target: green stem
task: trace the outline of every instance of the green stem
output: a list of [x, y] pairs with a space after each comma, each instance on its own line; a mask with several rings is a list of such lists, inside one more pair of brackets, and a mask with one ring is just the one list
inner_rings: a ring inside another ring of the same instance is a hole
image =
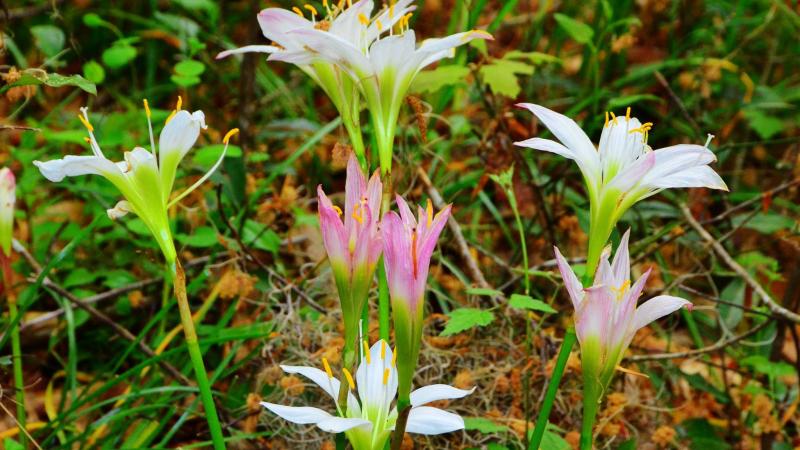
[[203, 405], [213, 444], [215, 450], [222, 450], [226, 448], [210, 385], [204, 364], [186, 292], [186, 284], [184, 271], [179, 261], [175, 260], [172, 265], [174, 269], [172, 274], [174, 289], [178, 304], [187, 347], [193, 367], [198, 387]]
[[[19, 329], [19, 320], [17, 324], [11, 327], [11, 338], [13, 369], [13, 375], [17, 407], [17, 422], [20, 429], [19, 438], [19, 442], [24, 449], [28, 448], [27, 443], [26, 412], [23, 373], [21, 354], [21, 347]], [[12, 289], [12, 274], [9, 255], [8, 256], [0, 249], [0, 259], [2, 259], [3, 285], [9, 309], [9, 321], [13, 321], [17, 317], [18, 313], [16, 297]]]
[[[379, 301], [379, 328], [380, 338], [388, 343], [390, 331], [390, 297], [387, 276], [386, 278], [385, 266], [383, 262], [383, 257], [378, 261]], [[392, 187], [392, 180], [391, 173], [386, 174], [382, 174], [383, 188], [381, 208], [381, 218], [390, 210]]]
[[530, 277], [529, 270], [528, 255], [523, 225], [518, 208], [513, 186], [509, 186], [506, 191], [509, 198], [509, 202], [515, 217], [516, 224], [518, 229], [519, 237], [523, 259], [524, 271], [525, 293], [527, 296], [530, 292]]
[[538, 450], [546, 428], [553, 403], [565, 368], [572, 348], [576, 340], [576, 335], [574, 329], [570, 327], [565, 335], [560, 349], [555, 367], [545, 395], [529, 446], [527, 450]]
[[580, 450], [592, 450], [593, 438], [593, 428], [598, 410], [600, 397], [602, 390], [598, 380], [590, 376], [584, 376], [584, 389], [583, 412], [582, 426], [580, 440]]
[[397, 420], [395, 425], [395, 429], [392, 435], [390, 449], [393, 450], [400, 450], [403, 440], [408, 418], [411, 408], [410, 399], [398, 399], [397, 406], [398, 411], [399, 411]]

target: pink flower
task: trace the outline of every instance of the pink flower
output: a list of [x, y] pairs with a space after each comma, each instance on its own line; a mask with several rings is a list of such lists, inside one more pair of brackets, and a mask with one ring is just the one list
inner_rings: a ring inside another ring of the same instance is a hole
[[422, 329], [424, 297], [431, 257], [439, 236], [450, 215], [450, 204], [434, 216], [430, 199], [426, 209], [418, 207], [418, 219], [415, 218], [408, 205], [401, 197], [397, 195], [397, 201], [400, 213], [390, 212], [386, 214], [381, 222], [381, 229], [384, 245], [384, 261], [390, 294], [395, 331], [396, 346], [398, 355], [399, 389], [400, 399], [407, 398], [410, 392], [411, 382], [418, 358]]
[[352, 153], [347, 166], [345, 213], [330, 201], [320, 186], [318, 188], [318, 207], [323, 240], [333, 271], [339, 294], [345, 323], [346, 357], [351, 355], [358, 338], [358, 321], [365, 305], [377, 263], [381, 253], [381, 240], [378, 228], [382, 191], [382, 185], [377, 170], [367, 183], [356, 158]]
[[16, 183], [14, 174], [7, 167], [0, 169], [0, 249], [6, 256], [10, 255], [12, 239]]
[[653, 298], [638, 307], [636, 306], [650, 272], [649, 270], [632, 285], [630, 278], [630, 262], [628, 249], [629, 231], [624, 234], [613, 260], [609, 263], [609, 251], [604, 252], [601, 256], [600, 262], [593, 286], [584, 289], [574, 272], [556, 247], [555, 252], [558, 266], [575, 310], [576, 331], [582, 350], [585, 371], [587, 366], [587, 359], [592, 360], [588, 367], [595, 367], [600, 371], [598, 375], [603, 386], [607, 385], [636, 332], [650, 323], [683, 307], [691, 308], [691, 303], [679, 297], [661, 295]]

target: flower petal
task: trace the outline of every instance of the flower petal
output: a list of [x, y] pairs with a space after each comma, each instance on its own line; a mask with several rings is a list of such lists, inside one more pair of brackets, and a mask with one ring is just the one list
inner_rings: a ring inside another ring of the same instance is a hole
[[318, 208], [320, 220], [320, 226], [323, 238], [323, 243], [332, 265], [344, 265], [349, 275], [350, 271], [350, 262], [347, 235], [342, 221], [332, 203], [319, 185], [317, 190], [318, 194]]
[[661, 295], [648, 300], [637, 308], [634, 315], [634, 331], [638, 330], [652, 322], [685, 306], [690, 308], [692, 304], [687, 300], [677, 297], [665, 295]]
[[600, 285], [585, 289], [586, 296], [580, 307], [576, 312], [575, 318], [576, 324], [576, 333], [581, 343], [590, 338], [598, 338], [600, 342], [605, 343], [611, 332], [613, 325], [611, 319], [616, 297], [608, 287]]
[[330, 377], [323, 371], [314, 367], [304, 366], [296, 366], [280, 365], [281, 369], [288, 374], [300, 374], [307, 378], [316, 384], [326, 392], [332, 398], [337, 402], [340, 386], [340, 381], [334, 377]]
[[316, 424], [321, 421], [335, 417], [327, 412], [315, 407], [298, 407], [282, 405], [266, 402], [259, 403], [267, 409], [284, 419], [297, 424]]
[[612, 262], [612, 271], [615, 281], [615, 286], [620, 287], [626, 282], [630, 280], [630, 268], [629, 245], [630, 228], [623, 235]]
[[158, 146], [159, 150], [158, 155], [159, 160], [158, 164], [161, 175], [161, 181], [163, 190], [164, 201], [167, 201], [171, 193], [178, 165], [197, 140], [201, 129], [206, 129], [204, 113], [200, 111], [196, 111], [191, 114], [187, 111], [181, 110], [176, 113], [163, 128], [159, 137]]
[[249, 45], [238, 48], [228, 50], [221, 52], [216, 55], [216, 59], [221, 59], [231, 55], [237, 54], [248, 53], [267, 53], [269, 54], [281, 51], [281, 48], [275, 46], [267, 45]]
[[514, 145], [557, 154], [566, 158], [576, 160], [576, 155], [572, 150], [555, 141], [536, 137], [537, 138], [532, 138], [522, 141], [514, 142]]
[[40, 171], [44, 177], [53, 182], [58, 182], [62, 180], [66, 177], [78, 176], [90, 174], [100, 175], [105, 177], [114, 176], [121, 176], [122, 172], [118, 166], [106, 158], [98, 156], [79, 156], [69, 155], [61, 159], [53, 160], [45, 162], [35, 161], [33, 163]]
[[[393, 356], [391, 347], [382, 339], [373, 344], [369, 351], [368, 358], [361, 350], [361, 363], [356, 371], [356, 382], [362, 409], [388, 411], [390, 402], [396, 396], [398, 381], [396, 368], [392, 364]], [[388, 369], [387, 383], [383, 384], [384, 374]]]
[[288, 51], [302, 50], [302, 43], [293, 38], [288, 32], [298, 29], [313, 29], [314, 25], [313, 23], [289, 10], [278, 8], [268, 8], [263, 10], [258, 14], [257, 19], [264, 36]]
[[323, 420], [317, 423], [317, 427], [324, 431], [334, 433], [339, 433], [358, 427], [366, 427], [371, 430], [373, 424], [368, 420], [360, 418], [353, 418], [331, 417], [331, 418]]
[[528, 103], [516, 104], [531, 111], [553, 134], [556, 138], [573, 152], [575, 160], [586, 178], [592, 183], [600, 181], [600, 164], [598, 152], [592, 142], [579, 126], [571, 119], [561, 114], [539, 105]]
[[554, 246], [555, 255], [558, 267], [570, 298], [576, 311], [578, 311], [583, 301], [585, 295], [582, 284], [575, 274], [571, 267], [562, 255], [557, 247]]
[[433, 435], [451, 432], [457, 430], [464, 429], [464, 420], [459, 415], [436, 408], [425, 406], [413, 407], [409, 414], [406, 428], [406, 432], [427, 435]]
[[[641, 184], [654, 188], [687, 187], [707, 187], [721, 189], [727, 189], [723, 181], [717, 177], [708, 177], [708, 173], [704, 171], [699, 173], [692, 171], [716, 161], [715, 155], [706, 147], [699, 145], [682, 144], [656, 150], [653, 152], [655, 157], [655, 165], [642, 180]], [[689, 171], [687, 177], [686, 171]]]
[[429, 403], [440, 400], [451, 399], [459, 399], [471, 394], [475, 391], [476, 387], [468, 390], [459, 389], [445, 384], [435, 384], [422, 387], [410, 393], [410, 399], [412, 407], [420, 406]]

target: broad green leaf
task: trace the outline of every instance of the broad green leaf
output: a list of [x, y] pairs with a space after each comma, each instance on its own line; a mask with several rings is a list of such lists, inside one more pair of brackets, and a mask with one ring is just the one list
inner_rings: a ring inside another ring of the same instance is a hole
[[510, 430], [507, 426], [498, 424], [487, 418], [479, 417], [464, 417], [465, 430], [474, 430], [484, 434], [489, 434], [505, 432]]
[[480, 72], [482, 79], [490, 88], [495, 94], [504, 96], [515, 99], [521, 90], [517, 75], [531, 75], [534, 71], [534, 66], [528, 63], [523, 62], [510, 59], [498, 59], [489, 64], [481, 67]]
[[797, 222], [792, 218], [773, 212], [759, 212], [751, 217], [749, 213], [735, 216], [732, 219], [732, 225], [738, 227], [741, 223], [743, 228], [754, 230], [765, 235], [771, 235], [779, 231], [788, 230], [797, 225]]
[[785, 127], [782, 120], [773, 116], [768, 115], [760, 110], [753, 109], [749, 109], [744, 112], [745, 116], [748, 120], [750, 127], [763, 139], [769, 139], [783, 131]]
[[280, 249], [281, 243], [281, 238], [274, 231], [263, 224], [248, 219], [244, 226], [242, 239], [244, 244], [252, 246], [258, 249], [275, 253]]
[[532, 310], [548, 313], [557, 313], [557, 311], [543, 301], [533, 298], [527, 295], [516, 294], [512, 294], [508, 305], [513, 308]]
[[6, 437], [3, 441], [3, 445], [5, 449], [6, 450], [24, 450], [24, 447], [17, 441], [9, 437]]
[[88, 13], [83, 15], [83, 22], [86, 26], [94, 28], [99, 27], [107, 26], [108, 22], [102, 19], [98, 14], [94, 13]]
[[176, 239], [181, 243], [190, 247], [201, 248], [205, 248], [212, 247], [219, 243], [217, 233], [212, 227], [203, 226], [203, 227], [196, 228], [192, 234], [180, 234], [176, 235]]
[[93, 59], [83, 65], [83, 74], [86, 79], [95, 84], [100, 84], [104, 81], [105, 77], [105, 71], [103, 67]]
[[787, 363], [780, 361], [770, 361], [767, 357], [760, 355], [751, 355], [739, 361], [741, 365], [750, 367], [755, 371], [766, 375], [772, 378], [782, 376], [789, 376], [795, 374], [795, 370], [793, 366]]
[[494, 314], [490, 311], [486, 311], [474, 308], [461, 308], [448, 313], [449, 319], [444, 329], [440, 335], [443, 336], [450, 336], [478, 326], [485, 326], [491, 323], [495, 319]]
[[[743, 310], [735, 305], [742, 306], [744, 302], [745, 284], [741, 278], [734, 278], [720, 293], [721, 299], [727, 303], [719, 303], [717, 307], [721, 318], [725, 322], [727, 329], [735, 329], [743, 317]], [[731, 302], [733, 305], [726, 304]]]
[[193, 76], [171, 75], [170, 80], [177, 85], [182, 87], [186, 87], [193, 86], [198, 84], [202, 81], [198, 76]]
[[66, 76], [55, 73], [47, 73], [41, 70], [35, 69], [29, 69], [24, 71], [22, 76], [16, 81], [6, 86], [9, 87], [31, 85], [46, 85], [52, 87], [74, 86], [94, 95], [96, 95], [96, 88], [94, 84], [79, 75]]
[[572, 448], [567, 441], [563, 439], [560, 435], [553, 431], [548, 427], [545, 431], [543, 435], [542, 440], [540, 447], [541, 449], [556, 450], [571, 450]]
[[95, 271], [90, 271], [84, 267], [79, 267], [69, 272], [69, 273], [63, 283], [64, 288], [70, 288], [85, 285], [93, 282], [102, 274]]
[[557, 23], [576, 41], [583, 44], [591, 44], [594, 34], [594, 30], [589, 26], [570, 17], [559, 13], [555, 13], [554, 17]]
[[202, 62], [194, 60], [189, 59], [181, 61], [175, 65], [174, 69], [177, 75], [188, 77], [197, 76], [202, 74], [205, 70], [205, 66]]
[[502, 292], [498, 290], [487, 288], [467, 288], [466, 293], [470, 295], [482, 296], [497, 297], [503, 296]]
[[113, 69], [120, 68], [126, 65], [136, 58], [137, 54], [136, 48], [128, 44], [116, 43], [102, 53], [101, 58], [104, 64]]
[[51, 25], [38, 25], [30, 28], [30, 31], [34, 38], [36, 46], [40, 50], [48, 57], [52, 57], [59, 53], [64, 48], [65, 40], [64, 32], [58, 27]]
[[438, 66], [436, 69], [419, 73], [413, 82], [410, 91], [417, 93], [433, 93], [444, 87], [464, 84], [464, 78], [468, 76], [470, 72], [469, 68], [463, 66], [453, 65]]

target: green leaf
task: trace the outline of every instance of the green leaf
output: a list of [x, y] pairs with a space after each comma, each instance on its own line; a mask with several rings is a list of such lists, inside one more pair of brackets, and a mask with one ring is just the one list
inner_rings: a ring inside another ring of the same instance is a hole
[[3, 445], [6, 450], [24, 450], [24, 447], [17, 441], [9, 437], [6, 437], [3, 441]]
[[31, 33], [34, 38], [36, 47], [40, 50], [48, 57], [52, 57], [59, 53], [64, 48], [65, 40], [64, 32], [58, 27], [51, 25], [38, 25], [30, 28]]
[[281, 248], [281, 238], [272, 230], [265, 225], [251, 220], [248, 220], [245, 224], [243, 231], [242, 240], [245, 245], [250, 245], [258, 249], [275, 253]]
[[487, 288], [467, 288], [465, 292], [469, 295], [483, 296], [496, 297], [502, 297], [503, 293], [498, 290]]
[[186, 77], [196, 77], [202, 74], [205, 70], [205, 66], [202, 62], [194, 60], [183, 60], [176, 64], [174, 68], [176, 74]]
[[66, 76], [55, 73], [49, 73], [36, 69], [27, 69], [19, 79], [13, 83], [9, 84], [5, 88], [17, 86], [36, 85], [46, 85], [52, 87], [74, 86], [94, 95], [96, 95], [96, 88], [94, 84], [79, 75]]
[[104, 64], [113, 69], [120, 68], [126, 65], [137, 57], [137, 49], [130, 45], [118, 42], [113, 45], [102, 53], [101, 58]]
[[744, 228], [754, 230], [765, 235], [771, 235], [779, 231], [790, 229], [796, 225], [796, 221], [789, 217], [773, 212], [760, 212], [751, 217], [749, 213], [735, 216], [731, 219], [732, 225], [737, 227], [741, 225]]
[[748, 119], [750, 127], [763, 139], [769, 139], [784, 130], [784, 124], [782, 120], [776, 117], [770, 116], [759, 110], [751, 109], [745, 111], [745, 117]]
[[455, 65], [440, 66], [433, 70], [425, 71], [419, 73], [413, 82], [410, 91], [416, 93], [433, 93], [445, 87], [464, 84], [464, 79], [470, 74], [470, 69], [466, 67]]
[[176, 235], [176, 239], [181, 243], [188, 246], [198, 248], [207, 248], [219, 244], [217, 232], [211, 227], [204, 226], [196, 229], [191, 235], [181, 234]]
[[494, 314], [490, 311], [486, 311], [474, 308], [461, 308], [448, 313], [449, 319], [444, 329], [440, 335], [445, 337], [453, 335], [474, 327], [479, 326], [483, 327], [494, 321]]
[[766, 357], [762, 355], [753, 355], [745, 358], [740, 361], [740, 364], [744, 366], [750, 366], [755, 371], [766, 375], [772, 378], [782, 376], [789, 376], [794, 375], [795, 371], [794, 367], [788, 363], [782, 362], [771, 361]]
[[465, 430], [474, 430], [484, 434], [490, 434], [510, 431], [507, 426], [498, 424], [486, 418], [480, 417], [464, 417]]
[[107, 26], [108, 22], [102, 19], [98, 14], [94, 13], [88, 13], [83, 16], [83, 23], [87, 26], [93, 28]]
[[516, 98], [521, 89], [516, 75], [531, 75], [534, 71], [534, 66], [529, 63], [504, 58], [504, 59], [495, 60], [490, 64], [481, 67], [480, 72], [482, 79], [490, 88], [496, 94], [512, 98]]
[[66, 288], [70, 288], [89, 284], [95, 281], [101, 274], [96, 271], [91, 271], [80, 266], [79, 268], [72, 270], [62, 284]]
[[177, 85], [183, 87], [187, 87], [196, 85], [200, 83], [201, 79], [195, 76], [191, 76], [171, 75], [170, 80]]
[[563, 439], [560, 435], [551, 430], [549, 426], [543, 433], [542, 441], [540, 447], [541, 449], [556, 450], [571, 450], [572, 448], [567, 441]]
[[569, 34], [571, 38], [580, 43], [585, 44], [591, 44], [594, 34], [594, 30], [589, 26], [585, 24], [560, 13], [555, 13], [554, 17], [559, 26], [561, 27]]
[[[215, 144], [213, 145], [205, 146], [198, 149], [194, 154], [192, 161], [192, 163], [207, 169], [213, 166], [220, 157], [224, 148], [224, 144]], [[233, 157], [242, 157], [242, 151], [241, 147], [233, 145], [229, 145], [226, 155], [226, 158]]]
[[650, 94], [636, 94], [620, 97], [609, 100], [607, 107], [608, 110], [613, 110], [618, 108], [630, 106], [642, 102], [647, 102], [664, 103], [663, 99], [657, 96]]
[[83, 65], [83, 74], [86, 79], [95, 84], [100, 84], [104, 81], [105, 77], [105, 71], [103, 67], [93, 59]]
[[532, 310], [548, 313], [557, 313], [557, 311], [541, 300], [535, 299], [527, 295], [516, 294], [512, 294], [508, 305], [513, 308]]

